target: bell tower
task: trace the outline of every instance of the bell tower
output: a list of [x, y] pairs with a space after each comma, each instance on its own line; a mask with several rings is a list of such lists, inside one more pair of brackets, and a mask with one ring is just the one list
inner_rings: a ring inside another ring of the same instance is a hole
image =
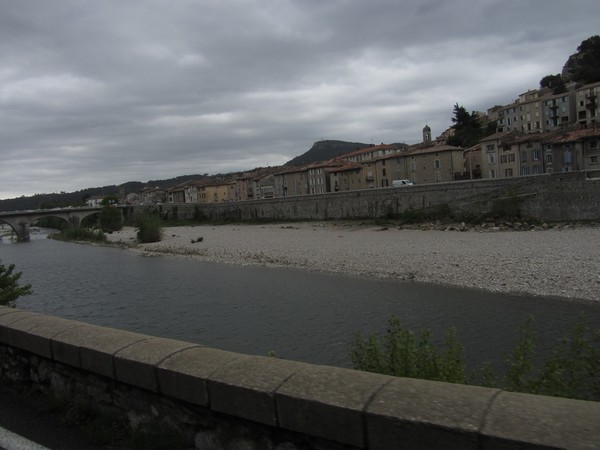
[[427, 124], [423, 129], [423, 143], [428, 145], [431, 144], [431, 130], [429, 126]]

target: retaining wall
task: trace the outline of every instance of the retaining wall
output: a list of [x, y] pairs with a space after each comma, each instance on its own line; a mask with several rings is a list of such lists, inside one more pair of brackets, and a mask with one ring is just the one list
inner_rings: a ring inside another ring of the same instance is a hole
[[[575, 221], [600, 219], [600, 178], [592, 178], [596, 173], [580, 171], [576, 172], [487, 180], [460, 181], [448, 183], [435, 183], [396, 188], [374, 189], [268, 199], [264, 200], [211, 204], [166, 204], [151, 206], [166, 218], [191, 219], [203, 217], [215, 220], [223, 219], [240, 220], [318, 220], [392, 217], [408, 210], [431, 210], [443, 206], [458, 215], [473, 216], [482, 216], [495, 213], [502, 205], [516, 211], [523, 217], [544, 221]], [[148, 207], [143, 206], [124, 208], [125, 216], [132, 217]]]
[[600, 446], [600, 403], [512, 393], [494, 389], [392, 377], [344, 369], [227, 352], [189, 343], [117, 330], [0, 306], [0, 376], [2, 380], [42, 391], [71, 404], [85, 405], [105, 415], [124, 418], [132, 428], [174, 433], [198, 449], [432, 449], [592, 449]]

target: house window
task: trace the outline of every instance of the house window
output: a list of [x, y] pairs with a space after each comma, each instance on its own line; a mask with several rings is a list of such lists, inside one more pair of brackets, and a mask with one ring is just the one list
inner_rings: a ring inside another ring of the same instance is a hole
[[527, 160], [527, 155], [526, 151], [522, 151], [521, 154], [521, 162], [526, 162]]
[[589, 146], [591, 150], [592, 149], [596, 149], [597, 147], [597, 142], [595, 141], [591, 141]]
[[441, 173], [438, 171], [436, 171], [435, 174], [435, 181], [437, 182], [441, 182], [442, 180]]
[[513, 172], [512, 168], [507, 168], [509, 169], [505, 169], [505, 176], [507, 177], [511, 177], [513, 176]]
[[532, 153], [532, 159], [535, 161], [539, 161], [541, 158], [541, 151], [539, 150], [534, 150]]
[[440, 162], [437, 158], [435, 161], [434, 159], [434, 168], [436, 169], [440, 169], [441, 165], [440, 167]]
[[487, 144], [486, 146], [486, 150], [487, 152], [491, 152], [495, 150], [495, 145], [493, 144]]
[[416, 170], [416, 162], [411, 162], [410, 164], [410, 168], [411, 172], [415, 172]]
[[564, 153], [564, 163], [572, 163], [572, 154], [570, 150], [566, 150]]
[[521, 175], [528, 175], [530, 174], [529, 167], [527, 166], [525, 166], [521, 168]]
[[382, 176], [385, 177], [386, 175], [386, 169], [384, 169], [386, 168], [382, 169]]
[[507, 155], [501, 155], [501, 164], [506, 164], [507, 162]]
[[598, 156], [591, 156], [590, 159], [590, 164], [594, 164], [592, 165], [598, 164]]
[[515, 155], [516, 154], [512, 153], [508, 155], [508, 162], [514, 162], [515, 160]]
[[488, 163], [491, 164], [495, 164], [496, 162], [496, 156], [493, 152], [492, 154], [488, 154]]
[[546, 157], [546, 163], [551, 163], [549, 164], [553, 163], [553, 158], [552, 154], [547, 154]]
[[532, 173], [535, 174], [540, 174], [541, 172], [541, 166], [537, 165], [535, 165], [534, 167], [533, 165]]
[[490, 169], [489, 172], [489, 178], [496, 178], [496, 173], [495, 169]]

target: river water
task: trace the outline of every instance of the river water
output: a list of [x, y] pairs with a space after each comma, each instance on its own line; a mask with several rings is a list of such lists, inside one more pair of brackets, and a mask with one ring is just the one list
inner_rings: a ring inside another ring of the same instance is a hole
[[550, 343], [569, 333], [582, 313], [595, 328], [600, 328], [600, 304], [565, 301], [560, 299], [504, 295], [404, 281], [358, 279], [341, 275], [313, 273], [297, 270], [220, 264], [167, 256], [146, 257], [121, 249], [60, 242], [46, 239], [35, 239], [27, 243], [9, 243], [5, 238], [0, 247], [0, 259], [3, 264], [15, 263], [17, 271], [23, 272], [21, 282], [32, 284], [34, 294], [17, 300], [20, 308], [105, 326], [188, 341], [226, 350], [250, 354], [265, 355], [271, 351], [284, 358], [320, 364], [350, 367], [349, 349], [356, 333], [384, 332], [390, 314], [398, 316], [405, 327], [413, 330], [430, 329], [434, 340], [441, 341], [449, 327], [455, 327], [460, 341], [464, 344], [466, 360], [471, 367], [479, 367], [484, 360], [498, 365], [512, 348], [519, 330], [530, 314], [535, 320], [540, 352], [546, 352]]

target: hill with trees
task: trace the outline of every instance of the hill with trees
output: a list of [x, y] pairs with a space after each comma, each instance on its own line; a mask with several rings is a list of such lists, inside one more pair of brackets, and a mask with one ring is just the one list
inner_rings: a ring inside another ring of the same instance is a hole
[[301, 155], [294, 158], [286, 163], [285, 166], [296, 166], [308, 164], [314, 162], [328, 160], [340, 155], [354, 151], [361, 148], [365, 148], [369, 146], [369, 144], [354, 142], [350, 142], [335, 140], [322, 140], [314, 143], [310, 149]]

